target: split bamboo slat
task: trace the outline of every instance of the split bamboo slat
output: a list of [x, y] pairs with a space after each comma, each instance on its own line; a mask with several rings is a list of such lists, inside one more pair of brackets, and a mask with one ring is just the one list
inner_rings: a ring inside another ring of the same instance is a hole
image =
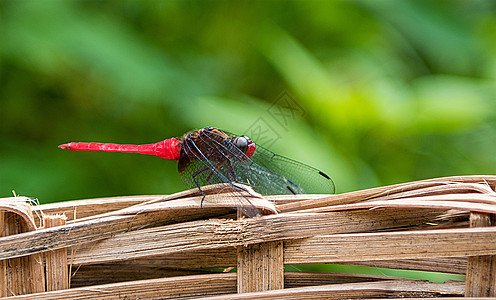
[[243, 293], [282, 289], [284, 288], [284, 273], [283, 250], [283, 243], [279, 241], [256, 244], [247, 246], [238, 246], [237, 257], [237, 289], [238, 293]]
[[[247, 194], [235, 193], [223, 184], [204, 187], [205, 198], [195, 189], [171, 195], [133, 196], [70, 201], [34, 206], [28, 197], [0, 198], [0, 296], [18, 299], [120, 299], [124, 298], [161, 299], [207, 298], [212, 299], [300, 299], [463, 297], [496, 297], [496, 285], [496, 175], [438, 178], [335, 195], [260, 196], [247, 188]], [[284, 272], [284, 265], [331, 263], [467, 275], [465, 281], [451, 281], [439, 283], [385, 276], [320, 272]], [[247, 219], [229, 209], [237, 197], [245, 197], [265, 215]]]
[[[57, 250], [49, 251], [45, 252], [46, 274], [46, 287], [47, 291], [61, 290], [69, 288], [69, 278], [67, 264], [67, 249], [62, 248]], [[66, 217], [63, 215], [45, 215], [43, 220], [45, 225], [44, 227], [47, 228], [65, 225], [66, 221]]]
[[[2, 261], [1, 268], [2, 274], [0, 295], [4, 296], [45, 292], [45, 279], [43, 267], [43, 256], [42, 252], [27, 256], [13, 257]], [[31, 232], [36, 229], [33, 222], [33, 218], [29, 204], [23, 199], [8, 198], [2, 206], [2, 210], [0, 220], [0, 236], [7, 238], [10, 236], [16, 236], [26, 232]]]
[[[483, 255], [477, 256], [472, 256], [468, 257], [466, 288], [466, 295], [469, 297], [487, 297], [496, 295], [496, 255]], [[470, 227], [477, 227], [490, 226], [494, 224], [496, 220], [495, 215], [491, 215], [483, 213], [474, 212], [470, 214]], [[487, 241], [484, 243], [491, 243], [491, 241]]]

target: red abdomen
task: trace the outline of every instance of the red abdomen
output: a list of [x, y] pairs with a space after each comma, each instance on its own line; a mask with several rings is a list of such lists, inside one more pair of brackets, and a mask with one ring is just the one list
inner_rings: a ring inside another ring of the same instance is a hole
[[84, 142], [72, 142], [60, 145], [58, 148], [75, 151], [97, 151], [110, 152], [133, 153], [137, 153], [157, 156], [166, 159], [179, 160], [182, 145], [181, 141], [175, 138], [171, 138], [152, 144], [135, 145], [123, 144], [106, 143]]

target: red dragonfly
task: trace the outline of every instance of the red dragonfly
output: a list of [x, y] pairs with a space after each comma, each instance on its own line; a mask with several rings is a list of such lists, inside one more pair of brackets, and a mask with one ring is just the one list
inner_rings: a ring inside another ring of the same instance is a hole
[[[59, 148], [76, 151], [95, 151], [136, 153], [154, 155], [164, 159], [178, 160], [178, 171], [185, 185], [190, 188], [198, 188], [203, 195], [202, 186], [219, 183], [228, 183], [236, 190], [246, 190], [238, 184], [248, 185], [261, 195], [320, 193], [334, 193], [334, 185], [332, 179], [324, 173], [314, 168], [288, 158], [276, 154], [254, 143], [249, 137], [236, 135], [211, 127], [208, 127], [188, 133], [180, 139], [172, 138], [151, 144], [135, 145], [128, 145], [108, 143], [100, 143], [72, 142], [60, 145]], [[242, 206], [241, 211], [249, 217], [261, 214], [257, 209]]]

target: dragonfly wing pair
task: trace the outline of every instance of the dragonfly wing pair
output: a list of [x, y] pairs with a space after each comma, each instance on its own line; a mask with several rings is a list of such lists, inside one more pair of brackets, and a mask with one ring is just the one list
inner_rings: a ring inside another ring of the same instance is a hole
[[[229, 183], [234, 191], [242, 191], [247, 192], [243, 185], [249, 186], [255, 191], [263, 195], [294, 194], [323, 193], [334, 193], [334, 185], [331, 179], [324, 173], [314, 168], [274, 153], [269, 150], [257, 145], [256, 150], [253, 142], [253, 152], [249, 152], [248, 148], [239, 146], [240, 142], [244, 146], [244, 142], [238, 140], [248, 138], [226, 133], [214, 128], [206, 128], [201, 132], [195, 132], [194, 136], [187, 135], [183, 140], [183, 150], [179, 160], [178, 171], [185, 185], [191, 188], [220, 183]], [[259, 212], [250, 209], [251, 203], [247, 197], [241, 197], [240, 202], [232, 204], [240, 208], [246, 215], [251, 216]]]

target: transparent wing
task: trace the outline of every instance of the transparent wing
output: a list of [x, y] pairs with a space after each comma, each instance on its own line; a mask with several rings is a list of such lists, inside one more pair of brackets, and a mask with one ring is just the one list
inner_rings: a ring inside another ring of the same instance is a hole
[[[269, 170], [273, 173], [278, 175], [278, 177], [283, 178], [285, 183], [288, 182], [288, 187], [286, 187], [286, 194], [293, 193], [288, 189], [292, 187], [296, 194], [331, 194], [335, 192], [335, 187], [331, 178], [324, 173], [317, 169], [299, 162], [274, 153], [267, 149], [257, 145], [256, 151], [251, 158], [252, 161], [262, 168]], [[280, 187], [268, 186], [264, 188], [267, 190], [267, 195], [273, 194], [277, 194], [283, 190]], [[260, 193], [264, 194], [263, 192], [259, 191]], [[256, 186], [254, 189], [257, 190]]]
[[[190, 148], [189, 155], [182, 155], [179, 161], [178, 168], [179, 173], [185, 185], [191, 188], [220, 183], [228, 183], [234, 190], [241, 190], [249, 192], [238, 184], [249, 185], [254, 191], [264, 195], [322, 193], [334, 193], [334, 183], [326, 174], [314, 168], [274, 153], [262, 147], [257, 145], [255, 152], [249, 159], [230, 139], [220, 139], [212, 132], [207, 131], [203, 134], [198, 136], [196, 142], [190, 141], [184, 145]], [[248, 216], [255, 215], [259, 212], [249, 208], [251, 203], [245, 196], [240, 209]], [[239, 203], [233, 203], [232, 207], [240, 207]]]
[[212, 184], [234, 182], [249, 185], [257, 192], [263, 195], [288, 194], [322, 193], [330, 194], [335, 192], [334, 184], [331, 178], [317, 169], [291, 159], [276, 154], [267, 149], [257, 145], [256, 151], [251, 158], [246, 157], [237, 147], [220, 147], [216, 144], [209, 147], [217, 147], [216, 151], [223, 152], [226, 159], [222, 162], [208, 160], [203, 157], [191, 157], [186, 161], [179, 161], [179, 168], [182, 179], [188, 187], [202, 186]]
[[[248, 194], [252, 193], [237, 183], [241, 183], [233, 178], [230, 169], [229, 171], [225, 164], [217, 168], [218, 162], [210, 161], [194, 157], [181, 159], [178, 166], [180, 171], [179, 174], [184, 184], [189, 188], [200, 188], [208, 185], [222, 183], [227, 183], [224, 194], [220, 200], [228, 207], [239, 210], [248, 217], [253, 217], [261, 214], [259, 211], [252, 203], [249, 197], [244, 195]], [[229, 197], [229, 194], [233, 196], [235, 197]]]

